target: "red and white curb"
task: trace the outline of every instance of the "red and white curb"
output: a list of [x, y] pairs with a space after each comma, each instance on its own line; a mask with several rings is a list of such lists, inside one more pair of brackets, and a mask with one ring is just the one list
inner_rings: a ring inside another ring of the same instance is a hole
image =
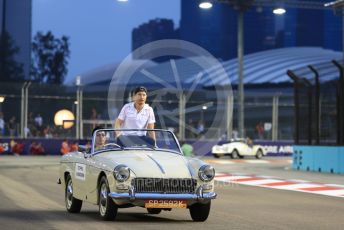
[[261, 176], [247, 175], [243, 175], [224, 173], [219, 173], [215, 175], [215, 180], [225, 182], [254, 186], [269, 188], [275, 189], [288, 190], [303, 192], [324, 195], [344, 198], [344, 185], [330, 184], [323, 184], [306, 181], [300, 180], [286, 180], [277, 178]]
[[291, 164], [293, 160], [289, 159], [285, 159], [267, 160], [257, 159], [245, 160], [239, 159], [227, 160], [209, 159], [211, 160], [204, 160], [208, 163], [213, 164], [219, 164], [223, 165], [230, 164], [277, 164], [282, 163]]

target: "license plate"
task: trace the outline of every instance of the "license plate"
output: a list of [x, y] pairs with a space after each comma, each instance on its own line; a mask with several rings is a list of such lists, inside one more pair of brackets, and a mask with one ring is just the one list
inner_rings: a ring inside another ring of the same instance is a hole
[[145, 200], [145, 208], [187, 208], [187, 202], [184, 200]]

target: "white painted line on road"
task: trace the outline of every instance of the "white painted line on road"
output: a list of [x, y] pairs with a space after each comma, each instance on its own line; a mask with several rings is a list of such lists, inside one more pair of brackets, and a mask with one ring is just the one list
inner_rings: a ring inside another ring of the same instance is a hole
[[215, 173], [216, 178], [217, 177], [220, 177], [226, 175], [228, 175], [228, 173]]
[[297, 179], [291, 179], [289, 180], [289, 179], [287, 180], [293, 182], [298, 183], [310, 183], [310, 181]]
[[273, 159], [271, 160], [253, 159], [232, 159], [233, 160], [226, 159], [222, 160], [216, 159], [207, 159], [209, 160], [204, 160], [208, 163], [215, 164], [219, 164], [223, 165], [228, 164], [282, 164], [289, 164], [293, 161], [291, 160], [277, 160]]
[[337, 190], [330, 190], [318, 191], [314, 191], [314, 193], [325, 195], [335, 196], [339, 196], [344, 194], [344, 189], [341, 189]]
[[325, 184], [326, 186], [335, 187], [340, 187], [344, 188], [344, 185], [336, 184]]
[[205, 161], [209, 163], [220, 164], [235, 164], [235, 162], [227, 160], [207, 160]]
[[264, 164], [271, 163], [269, 161], [265, 160], [244, 160], [245, 163], [249, 163], [260, 164]]
[[239, 182], [240, 184], [253, 185], [262, 185], [270, 183], [282, 182], [281, 180], [269, 179], [263, 179], [261, 180], [255, 180], [251, 181]]
[[228, 176], [224, 173], [218, 173], [222, 175], [214, 178], [216, 179], [214, 180], [230, 182], [232, 183], [245, 185], [276, 189], [294, 191], [317, 194], [320, 195], [324, 195], [344, 198], [344, 185], [329, 184], [325, 184], [315, 183], [303, 180], [289, 180], [277, 178], [273, 178], [264, 176], [249, 175], [227, 174]]
[[225, 177], [224, 175], [223, 177], [219, 177], [215, 179], [217, 180], [229, 182], [235, 182], [235, 180], [242, 179], [247, 179], [252, 177], [248, 176], [227, 176]]
[[323, 185], [308, 183], [299, 183], [295, 184], [287, 185], [278, 186], [279, 188], [289, 190], [302, 189], [307, 188], [322, 187]]

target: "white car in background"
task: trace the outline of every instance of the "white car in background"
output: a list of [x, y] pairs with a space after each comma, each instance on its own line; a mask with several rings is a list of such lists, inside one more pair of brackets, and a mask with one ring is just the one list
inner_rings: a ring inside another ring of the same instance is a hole
[[[205, 221], [208, 217], [211, 205], [211, 200], [216, 198], [214, 187], [215, 170], [212, 166], [196, 158], [183, 157], [178, 141], [172, 132], [165, 130], [130, 130], [98, 129], [93, 136], [92, 149], [89, 151], [73, 152], [65, 155], [61, 158], [59, 183], [64, 185], [65, 203], [68, 212], [76, 213], [80, 212], [83, 201], [98, 205], [100, 217], [105, 220], [114, 220], [118, 209], [138, 206], [146, 209], [149, 214], [158, 214], [162, 211], [169, 211], [176, 208], [189, 209], [191, 217], [194, 221]], [[106, 144], [100, 146], [95, 146], [96, 138], [106, 137]], [[133, 131], [142, 132], [143, 136], [133, 135], [125, 135]], [[149, 136], [145, 136], [147, 132], [151, 134], [155, 131], [156, 142]], [[122, 135], [116, 138], [117, 133], [122, 131]]]
[[258, 159], [262, 158], [266, 153], [265, 149], [260, 145], [254, 145], [252, 141], [251, 140], [239, 139], [234, 139], [236, 140], [232, 140], [228, 143], [227, 143], [220, 145], [216, 145], [212, 147], [212, 153], [215, 158], [218, 158], [227, 155], [232, 156], [230, 157], [234, 159], [237, 158], [242, 158], [246, 156], [254, 156]]

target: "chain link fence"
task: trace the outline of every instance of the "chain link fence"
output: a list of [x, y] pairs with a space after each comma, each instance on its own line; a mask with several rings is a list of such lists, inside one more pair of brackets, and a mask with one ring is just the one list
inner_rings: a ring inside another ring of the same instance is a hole
[[343, 119], [344, 113], [344, 66], [342, 61], [333, 61], [314, 65], [298, 69], [299, 70], [288, 71], [288, 75], [294, 80], [295, 110], [295, 144], [317, 145], [321, 144], [328, 145], [344, 145], [344, 123]]
[[[38, 138], [58, 138], [81, 139], [90, 138], [93, 128], [98, 125], [112, 127], [114, 123], [113, 118], [118, 116], [122, 105], [131, 101], [130, 90], [125, 90], [124, 98], [108, 98], [107, 86], [88, 86], [78, 87], [21, 83], [1, 83], [0, 96], [3, 100], [0, 104], [1, 117], [4, 121], [4, 127], [0, 134], [3, 137]], [[228, 103], [227, 98], [218, 98], [215, 92], [210, 89], [197, 89], [191, 94], [185, 89], [183, 94], [166, 92], [163, 96], [157, 97], [149, 95], [147, 102], [153, 107], [156, 117], [156, 127], [170, 129], [181, 139], [208, 139], [225, 140], [238, 137], [237, 114], [238, 106], [236, 93], [234, 91], [233, 117], [229, 115]], [[245, 98], [245, 136], [255, 139], [268, 140], [293, 140], [293, 127], [294, 103], [292, 93], [267, 93], [261, 94], [248, 93]], [[335, 125], [324, 121], [327, 120], [331, 121], [331, 109], [326, 109], [331, 98], [323, 97], [322, 102], [324, 111], [329, 111], [327, 116], [323, 117], [323, 128]], [[62, 123], [56, 123], [56, 113], [62, 110], [69, 110], [73, 117], [62, 117]], [[116, 106], [108, 110], [108, 100], [116, 100]], [[225, 123], [216, 120], [223, 117]]]

